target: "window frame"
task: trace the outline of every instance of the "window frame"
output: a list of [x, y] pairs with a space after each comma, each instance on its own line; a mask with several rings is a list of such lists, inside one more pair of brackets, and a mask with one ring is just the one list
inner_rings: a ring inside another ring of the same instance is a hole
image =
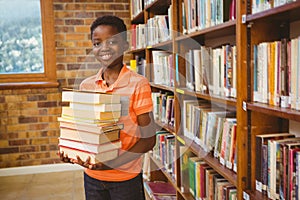
[[0, 74], [0, 89], [14, 88], [18, 88], [47, 87], [57, 87], [58, 83], [56, 77], [56, 61], [55, 42], [54, 19], [53, 0], [40, 0], [41, 12], [41, 23], [42, 29], [43, 47], [44, 73], [18, 74]]

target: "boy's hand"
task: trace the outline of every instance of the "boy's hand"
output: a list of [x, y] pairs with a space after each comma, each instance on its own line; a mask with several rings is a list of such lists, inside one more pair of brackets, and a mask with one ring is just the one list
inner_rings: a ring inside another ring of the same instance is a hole
[[58, 151], [57, 154], [58, 155], [60, 156], [60, 160], [66, 163], [72, 163], [73, 165], [72, 159], [68, 158], [68, 155], [66, 154], [64, 154], [63, 150], [62, 152]]
[[106, 170], [113, 169], [109, 167], [103, 163], [99, 162], [100, 163], [96, 163], [94, 164], [90, 163], [90, 157], [88, 157], [86, 161], [82, 161], [80, 157], [78, 156], [77, 155], [77, 160], [73, 159], [70, 160], [75, 164], [77, 164], [83, 167], [93, 170]]

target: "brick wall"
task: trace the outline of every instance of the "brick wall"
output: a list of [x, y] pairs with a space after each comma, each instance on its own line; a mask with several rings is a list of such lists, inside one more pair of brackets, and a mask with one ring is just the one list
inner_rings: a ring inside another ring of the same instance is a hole
[[84, 78], [93, 74], [97, 71], [97, 65], [90, 54], [91, 50], [90, 33], [89, 26], [96, 17], [108, 14], [120, 16], [129, 26], [130, 21], [129, 14], [129, 5], [127, 0], [117, 0], [113, 1], [103, 0], [54, 0], [55, 31], [56, 45], [57, 75], [57, 79], [60, 84], [59, 88], [29, 89], [0, 90], [0, 168], [7, 167], [46, 164], [60, 162], [56, 154], [59, 132], [59, 128], [56, 118], [60, 115], [61, 109], [61, 89], [65, 87], [75, 87]]

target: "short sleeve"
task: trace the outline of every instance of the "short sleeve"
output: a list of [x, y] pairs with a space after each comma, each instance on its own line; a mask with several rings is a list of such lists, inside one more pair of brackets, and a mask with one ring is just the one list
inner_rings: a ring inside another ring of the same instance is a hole
[[137, 116], [145, 113], [150, 112], [153, 110], [153, 104], [151, 94], [151, 88], [149, 82], [146, 80], [144, 79], [138, 83], [133, 94], [133, 110]]

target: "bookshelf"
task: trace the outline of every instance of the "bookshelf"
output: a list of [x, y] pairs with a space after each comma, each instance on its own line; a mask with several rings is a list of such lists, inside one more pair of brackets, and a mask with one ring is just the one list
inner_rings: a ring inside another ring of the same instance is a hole
[[[236, 1], [236, 17], [225, 20], [221, 23], [211, 23], [211, 26], [205, 26], [201, 28], [185, 30], [184, 23], [185, 5], [190, 5], [187, 0], [173, 0], [169, 1], [157, 0], [147, 3], [131, 22], [133, 24], [147, 24], [147, 20], [157, 15], [169, 15], [171, 19], [169, 27], [172, 31], [172, 36], [165, 40], [137, 49], [133, 49], [128, 52], [133, 55], [133, 60], [138, 55], [145, 59], [145, 75], [150, 81], [153, 92], [167, 92], [174, 95], [174, 102], [175, 123], [174, 127], [159, 121], [157, 123], [162, 129], [166, 130], [171, 134], [175, 135], [175, 175], [171, 176], [155, 158], [151, 157], [151, 166], [158, 170], [151, 171], [151, 180], [164, 180], [172, 183], [177, 192], [177, 199], [196, 199], [192, 194], [181, 191], [181, 170], [179, 146], [186, 146], [196, 156], [200, 158], [231, 184], [237, 188], [237, 199], [268, 199], [267, 195], [256, 191], [255, 168], [256, 160], [255, 141], [256, 135], [279, 132], [288, 132], [291, 128], [291, 120], [300, 123], [300, 111], [295, 109], [280, 107], [280, 105], [273, 105], [257, 102], [254, 92], [255, 83], [253, 78], [255, 74], [254, 58], [254, 46], [264, 42], [279, 41], [284, 38], [290, 40], [300, 35], [299, 23], [300, 19], [300, 1], [293, 1], [277, 6], [278, 1], [267, 1], [275, 3], [262, 6], [256, 5], [254, 1]], [[215, 108], [222, 108], [236, 113], [236, 123], [237, 173], [223, 165], [214, 157], [213, 153], [206, 151], [192, 139], [186, 136], [183, 125], [184, 115], [183, 105], [185, 100], [193, 100], [206, 101]], [[188, 76], [188, 65], [185, 54], [191, 50], [198, 49], [203, 46], [209, 47], [213, 50], [219, 48], [224, 49], [223, 45], [228, 45], [235, 48], [236, 67], [235, 71], [236, 85], [235, 92], [228, 94], [221, 89], [216, 89], [217, 93], [211, 90], [212, 86], [204, 91], [197, 91], [188, 87], [186, 80]], [[153, 51], [163, 51], [173, 54], [172, 60], [174, 67], [171, 64], [174, 84], [168, 85], [153, 82], [155, 74], [153, 70]], [[131, 5], [136, 4], [136, 0], [131, 0]], [[171, 12], [168, 7], [172, 7]], [[264, 10], [260, 8], [269, 8]]]
[[[252, 199], [269, 199], [267, 194], [263, 194], [256, 190], [255, 172], [255, 168], [251, 167], [256, 165], [255, 146], [256, 148], [255, 139], [256, 135], [277, 132], [290, 132], [291, 128], [291, 121], [298, 123], [300, 122], [300, 114], [299, 110], [282, 107], [280, 104], [276, 105], [270, 105], [270, 103], [263, 103], [256, 101], [254, 92], [255, 88], [255, 83], [253, 77], [255, 77], [255, 68], [254, 63], [255, 57], [254, 50], [254, 46], [264, 42], [271, 43], [275, 41], [280, 41], [285, 38], [290, 40], [300, 35], [299, 29], [292, 24], [297, 23], [300, 19], [299, 15], [300, 7], [300, 1], [289, 1], [291, 2], [281, 5], [273, 6], [269, 9], [257, 11], [251, 9], [250, 2], [247, 4], [241, 4], [240, 10], [243, 20], [237, 27], [240, 31], [240, 37], [246, 39], [239, 45], [249, 47], [242, 50], [240, 54], [240, 61], [247, 61], [242, 64], [241, 62], [241, 68], [243, 71], [247, 71], [247, 76], [243, 77], [243, 84], [247, 86], [247, 93], [244, 93], [243, 100], [239, 103], [244, 106], [245, 115], [241, 116], [242, 121], [247, 128], [246, 130], [239, 130], [248, 136], [244, 138], [245, 145], [247, 148], [247, 152], [243, 152], [248, 161], [247, 165], [242, 165], [242, 176], [246, 176], [246, 180], [243, 184], [245, 197]], [[297, 131], [299, 134], [299, 129]]]

